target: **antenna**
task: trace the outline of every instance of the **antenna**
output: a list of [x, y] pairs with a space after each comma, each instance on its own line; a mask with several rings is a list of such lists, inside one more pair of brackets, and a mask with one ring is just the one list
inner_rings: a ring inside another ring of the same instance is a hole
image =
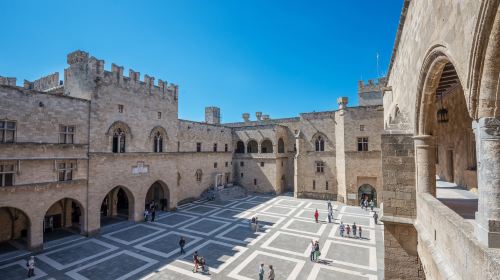
[[377, 72], [377, 78], [380, 78], [379, 69], [379, 54], [377, 51], [376, 56], [376, 64], [377, 70], [376, 68]]

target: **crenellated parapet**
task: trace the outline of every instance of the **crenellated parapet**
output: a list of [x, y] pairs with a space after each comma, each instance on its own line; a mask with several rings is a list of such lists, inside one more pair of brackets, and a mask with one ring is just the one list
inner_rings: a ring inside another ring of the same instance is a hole
[[[67, 59], [69, 66], [65, 71], [65, 78], [69, 80], [67, 94], [71, 94], [75, 90], [77, 95], [80, 91], [91, 92], [97, 85], [115, 86], [129, 89], [140, 94], [140, 93], [154, 95], [176, 101], [178, 100], [178, 86], [160, 79], [155, 85], [155, 77], [145, 74], [142, 81], [140, 72], [129, 69], [128, 77], [124, 75], [124, 67], [113, 63], [111, 65], [111, 71], [104, 70], [105, 62], [92, 56], [86, 52], [78, 50], [68, 54]], [[89, 95], [83, 97], [89, 99]]]

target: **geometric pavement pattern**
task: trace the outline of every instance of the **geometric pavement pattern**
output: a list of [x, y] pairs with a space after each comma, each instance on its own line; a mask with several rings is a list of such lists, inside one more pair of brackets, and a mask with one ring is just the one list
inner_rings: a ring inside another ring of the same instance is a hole
[[[103, 227], [100, 235], [89, 238], [83, 238], [57, 246], [52, 246], [36, 256], [36, 277], [30, 279], [146, 279], [150, 280], [159, 279], [240, 279], [245, 280], [258, 279], [258, 270], [260, 263], [264, 263], [267, 277], [268, 263], [273, 265], [277, 279], [297, 280], [330, 279], [368, 280], [383, 279], [383, 224], [375, 225], [370, 211], [332, 201], [334, 216], [333, 222], [328, 224], [326, 200], [296, 199], [288, 195], [275, 196], [251, 195], [244, 198], [221, 202], [211, 201], [197, 201], [181, 206], [177, 211], [160, 213], [155, 222], [135, 223], [126, 221]], [[17, 260], [0, 264], [1, 279], [26, 279], [25, 260]], [[354, 222], [363, 228], [362, 238], [341, 237], [339, 233], [340, 221], [350, 225]], [[192, 255], [196, 251], [205, 258], [211, 274], [193, 273]], [[316, 240], [320, 243], [321, 255], [319, 262], [311, 262], [309, 257], [311, 240]], [[249, 222], [253, 216], [258, 217], [260, 228], [258, 232], [252, 231]], [[180, 256], [178, 243], [181, 236], [186, 239], [185, 254]], [[314, 222], [313, 213], [318, 209], [320, 223]]]

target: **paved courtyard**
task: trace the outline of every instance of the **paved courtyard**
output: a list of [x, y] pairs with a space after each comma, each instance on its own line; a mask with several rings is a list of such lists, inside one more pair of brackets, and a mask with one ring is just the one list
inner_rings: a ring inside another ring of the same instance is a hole
[[[359, 208], [333, 203], [335, 223], [327, 223], [327, 202], [318, 200], [296, 199], [289, 196], [249, 196], [243, 199], [221, 202], [197, 201], [180, 207], [178, 211], [162, 213], [157, 222], [135, 224], [127, 221], [105, 227], [101, 231], [101, 235], [91, 238], [76, 236], [66, 242], [56, 243], [35, 257], [37, 261], [36, 279], [184, 279], [258, 279], [257, 272], [260, 263], [270, 264], [275, 267], [276, 279], [299, 280], [328, 279], [383, 279], [383, 225], [375, 225], [370, 212]], [[0, 279], [23, 279], [26, 275], [25, 260], [0, 262]], [[363, 229], [363, 238], [340, 237], [338, 229], [340, 220], [345, 223], [361, 225]], [[210, 274], [193, 273], [191, 261], [194, 250], [205, 258], [210, 268]], [[311, 262], [309, 258], [309, 245], [312, 239], [320, 241], [321, 255], [319, 262]], [[262, 226], [260, 232], [252, 232], [249, 223], [252, 216], [257, 216]], [[178, 242], [182, 235], [187, 241], [186, 254], [180, 256]], [[314, 223], [313, 214], [316, 208], [320, 214], [320, 223]]]

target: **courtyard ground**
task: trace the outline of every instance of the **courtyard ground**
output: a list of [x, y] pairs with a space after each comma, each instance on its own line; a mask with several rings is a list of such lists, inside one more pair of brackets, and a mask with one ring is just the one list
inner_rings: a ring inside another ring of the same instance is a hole
[[[277, 279], [297, 280], [330, 279], [383, 279], [383, 224], [375, 225], [369, 211], [333, 202], [335, 223], [328, 223], [326, 201], [294, 198], [290, 196], [270, 196], [254, 195], [241, 199], [222, 202], [208, 201], [197, 201], [180, 207], [178, 211], [161, 213], [156, 222], [134, 223], [126, 221], [101, 228], [101, 235], [90, 238], [75, 236], [48, 244], [48, 248], [36, 256], [37, 266], [35, 279], [172, 279], [258, 279], [258, 265], [264, 262], [266, 273], [268, 264], [273, 264]], [[13, 259], [9, 261], [0, 261], [0, 279], [25, 279], [26, 273], [26, 261]], [[363, 239], [340, 237], [338, 229], [340, 221], [350, 224], [354, 222], [363, 227]], [[192, 255], [194, 251], [205, 257], [210, 268], [210, 275], [192, 272]], [[309, 245], [312, 239], [320, 242], [321, 254], [319, 262], [311, 262], [309, 258]], [[249, 220], [257, 215], [262, 229], [256, 233], [250, 229]], [[186, 255], [180, 255], [178, 243], [181, 235], [187, 240]], [[316, 208], [320, 214], [320, 222], [315, 224], [313, 215]]]

